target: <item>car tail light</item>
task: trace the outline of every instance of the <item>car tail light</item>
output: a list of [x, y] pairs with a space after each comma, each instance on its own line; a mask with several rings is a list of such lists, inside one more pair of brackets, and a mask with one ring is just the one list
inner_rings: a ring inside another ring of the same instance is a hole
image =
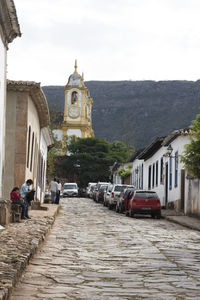
[[112, 198], [114, 198], [114, 192], [112, 192], [111, 195]]

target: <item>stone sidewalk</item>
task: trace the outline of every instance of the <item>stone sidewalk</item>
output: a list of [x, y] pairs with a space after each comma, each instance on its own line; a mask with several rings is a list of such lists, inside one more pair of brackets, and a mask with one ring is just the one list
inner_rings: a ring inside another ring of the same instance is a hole
[[48, 204], [44, 204], [41, 206], [49, 208], [46, 210], [30, 210], [29, 216], [30, 214], [31, 219], [23, 220], [19, 223], [12, 223], [7, 226], [4, 230], [0, 230], [0, 300], [8, 300], [10, 296], [13, 287], [21, 276], [26, 267], [29, 262], [30, 258], [34, 255], [40, 245], [44, 240], [46, 236], [50, 230], [54, 222], [56, 216], [59, 210], [60, 206], [56, 205]]
[[[58, 213], [60, 206], [49, 204], [42, 204], [48, 208], [48, 210], [30, 210], [31, 220], [24, 220], [19, 223], [10, 223], [4, 230], [0, 230], [0, 300], [8, 300], [13, 288], [25, 269], [30, 259], [36, 252], [38, 248], [43, 241], [50, 230], [54, 222], [56, 214]], [[195, 230], [200, 230], [200, 219], [198, 219], [181, 215], [172, 210], [162, 210], [162, 216], [168, 220]]]
[[181, 213], [178, 213], [174, 210], [167, 210], [163, 209], [162, 212], [162, 217], [168, 220], [169, 221], [176, 223], [191, 229], [194, 230], [200, 231], [200, 219], [193, 217], [186, 216]]

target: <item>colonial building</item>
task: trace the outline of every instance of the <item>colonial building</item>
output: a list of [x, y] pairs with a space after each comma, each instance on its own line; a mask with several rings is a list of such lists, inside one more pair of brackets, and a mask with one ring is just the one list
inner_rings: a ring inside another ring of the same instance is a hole
[[5, 163], [4, 190], [3, 188], [5, 198], [9, 198], [9, 193], [14, 186], [20, 186], [28, 179], [32, 179], [34, 183], [33, 185], [36, 190], [36, 199], [43, 202], [46, 176], [47, 156], [48, 146], [54, 143], [53, 141], [49, 127], [50, 123], [48, 105], [39, 83], [24, 81], [8, 81], [7, 90], [6, 128], [6, 144]]
[[77, 69], [77, 61], [75, 61], [75, 69], [73, 74], [69, 77], [67, 85], [65, 87], [65, 98], [64, 117], [62, 127], [62, 139], [63, 149], [65, 149], [71, 137], [73, 136], [82, 138], [93, 137], [94, 135], [92, 128], [92, 107], [93, 99], [91, 98], [88, 90], [84, 83], [83, 75], [78, 74]]
[[2, 196], [2, 181], [4, 174], [5, 150], [5, 122], [6, 100], [6, 74], [7, 56], [8, 44], [12, 42], [17, 36], [21, 36], [20, 30], [16, 13], [14, 2], [11, 0], [1, 0], [0, 3], [0, 199]]

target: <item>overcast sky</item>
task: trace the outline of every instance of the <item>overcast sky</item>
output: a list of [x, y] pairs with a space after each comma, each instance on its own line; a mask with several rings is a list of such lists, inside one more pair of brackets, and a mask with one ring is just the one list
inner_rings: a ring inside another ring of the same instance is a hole
[[78, 70], [80, 74], [84, 72], [85, 80], [168, 80], [178, 79], [183, 80], [196, 80], [200, 78], [200, 0], [14, 0], [22, 34], [22, 38], [17, 38], [9, 45], [8, 58], [8, 78], [18, 80], [31, 80], [39, 82], [43, 85], [66, 85], [69, 75], [74, 71], [74, 60], [78, 59]]

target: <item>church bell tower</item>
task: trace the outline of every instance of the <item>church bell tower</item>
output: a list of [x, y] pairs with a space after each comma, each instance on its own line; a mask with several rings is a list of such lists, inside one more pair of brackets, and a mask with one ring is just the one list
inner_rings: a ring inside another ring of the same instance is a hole
[[73, 136], [82, 138], [93, 137], [94, 135], [92, 128], [92, 120], [91, 116], [93, 99], [91, 98], [88, 90], [84, 83], [83, 75], [78, 74], [77, 69], [77, 62], [75, 59], [74, 73], [69, 77], [67, 85], [65, 87], [65, 99], [64, 116], [62, 126], [62, 139], [63, 149], [66, 149], [68, 139]]

